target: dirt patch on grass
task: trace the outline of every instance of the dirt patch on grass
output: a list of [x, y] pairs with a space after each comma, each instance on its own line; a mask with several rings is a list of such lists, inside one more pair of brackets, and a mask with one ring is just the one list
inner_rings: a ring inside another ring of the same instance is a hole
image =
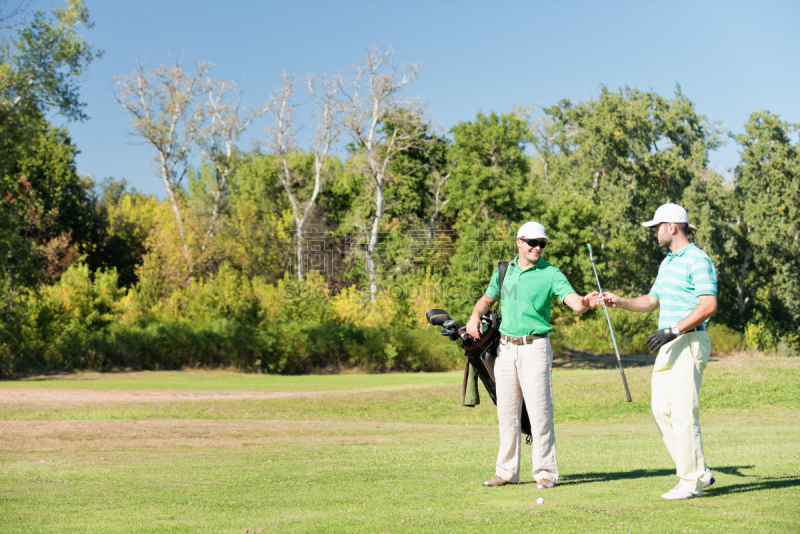
[[4, 421], [0, 428], [0, 453], [64, 452], [69, 451], [114, 451], [150, 449], [175, 450], [187, 449], [269, 447], [273, 453], [283, 448], [293, 450], [299, 447], [316, 447], [322, 445], [380, 443], [392, 444], [402, 439], [404, 443], [423, 441], [451, 436], [455, 439], [467, 439], [475, 434], [475, 427], [461, 426], [373, 422], [245, 420], [161, 420], [119, 421], [100, 420], [96, 421]]
[[139, 403], [151, 403], [193, 401], [227, 401], [289, 399], [310, 397], [327, 393], [319, 391], [273, 391], [269, 392], [257, 391], [193, 391], [171, 390], [109, 390], [46, 388], [0, 388], [0, 404], [29, 404], [33, 403], [64, 404]]

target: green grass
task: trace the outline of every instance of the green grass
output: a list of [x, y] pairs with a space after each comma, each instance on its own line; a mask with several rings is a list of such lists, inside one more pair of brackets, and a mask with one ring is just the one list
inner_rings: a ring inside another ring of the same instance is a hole
[[291, 376], [256, 374], [246, 374], [224, 371], [146, 371], [127, 373], [110, 373], [84, 372], [55, 376], [34, 376], [19, 380], [0, 380], [0, 387], [87, 389], [110, 390], [249, 391], [329, 391], [419, 385], [460, 383], [462, 374], [456, 373], [399, 373], [375, 374], [307, 375]]
[[[599, 532], [800, 532], [800, 392], [800, 360], [770, 359], [712, 361], [707, 370], [701, 401], [706, 454], [718, 481], [698, 500], [668, 503], [659, 497], [676, 483], [674, 468], [647, 414], [649, 367], [626, 370], [635, 403], [625, 403], [617, 370], [555, 371], [554, 376], [560, 482], [553, 490], [539, 491], [530, 482], [530, 447], [524, 446], [522, 485], [483, 489], [479, 483], [493, 474], [497, 445], [496, 417], [488, 397], [478, 409], [459, 408], [460, 373], [278, 377], [215, 372], [138, 373], [131, 375], [86, 375], [0, 383], [0, 502], [0, 532], [240, 532], [262, 528], [264, 532]], [[249, 391], [328, 392], [299, 398], [186, 401], [65, 403], [43, 407], [37, 401], [13, 402], [14, 388], [66, 388], [101, 390]], [[541, 495], [546, 504], [534, 504]]]

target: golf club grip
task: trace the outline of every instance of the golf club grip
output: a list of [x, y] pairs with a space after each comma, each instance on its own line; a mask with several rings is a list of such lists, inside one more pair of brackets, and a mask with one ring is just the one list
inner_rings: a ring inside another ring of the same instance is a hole
[[627, 401], [628, 402], [632, 402], [632, 399], [629, 390], [624, 370], [621, 360], [618, 357], [618, 362], [626, 395]]

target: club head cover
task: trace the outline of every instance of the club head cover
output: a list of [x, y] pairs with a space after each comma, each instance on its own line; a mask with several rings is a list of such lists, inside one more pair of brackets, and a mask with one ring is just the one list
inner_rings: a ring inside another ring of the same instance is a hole
[[453, 319], [448, 312], [442, 309], [431, 309], [427, 311], [426, 316], [427, 321], [432, 325], [437, 326], [443, 325], [446, 321]]

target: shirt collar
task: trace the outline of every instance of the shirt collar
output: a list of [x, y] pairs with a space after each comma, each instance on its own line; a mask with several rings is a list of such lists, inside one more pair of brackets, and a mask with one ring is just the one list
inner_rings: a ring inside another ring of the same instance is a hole
[[690, 248], [691, 247], [695, 247], [694, 243], [690, 243], [679, 251], [675, 253], [671, 252], [668, 253], [668, 256], [683, 256]]
[[543, 266], [543, 261], [544, 263], [543, 257], [539, 257], [541, 258], [537, 261], [537, 263], [531, 266], [526, 269], [522, 269], [518, 264], [519, 256], [518, 254], [517, 256], [515, 256], [511, 263], [512, 264], [521, 271], [523, 271], [529, 269], [541, 269]]

